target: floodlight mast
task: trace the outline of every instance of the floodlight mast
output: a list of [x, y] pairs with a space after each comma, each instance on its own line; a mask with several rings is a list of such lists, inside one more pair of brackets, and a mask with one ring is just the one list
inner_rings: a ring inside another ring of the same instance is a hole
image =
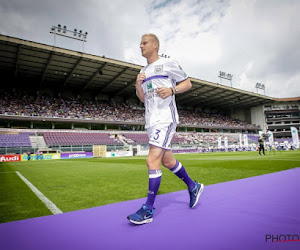
[[219, 71], [219, 76], [218, 76], [220, 79], [220, 84], [222, 84], [222, 80], [221, 79], [229, 80], [230, 82], [231, 88], [232, 86], [232, 79], [233, 75], [228, 73], [227, 75], [225, 72], [221, 71]]
[[165, 58], [169, 58], [171, 57], [165, 54], [162, 54], [157, 56]]
[[257, 82], [255, 86], [256, 90], [257, 88], [257, 92], [258, 94], [258, 89], [262, 89], [264, 92], [264, 96], [265, 94], [265, 85], [258, 82]]
[[80, 41], [82, 41], [82, 52], [84, 52], [84, 42], [87, 42], [87, 38], [88, 32], [85, 32], [85, 33], [81, 30], [76, 29], [76, 28], [72, 31], [67, 29], [67, 28], [64, 24], [63, 28], [59, 23], [57, 26], [52, 26], [50, 32], [50, 33], [54, 35], [54, 46], [56, 46], [56, 35], [62, 36], [68, 38], [74, 39]]

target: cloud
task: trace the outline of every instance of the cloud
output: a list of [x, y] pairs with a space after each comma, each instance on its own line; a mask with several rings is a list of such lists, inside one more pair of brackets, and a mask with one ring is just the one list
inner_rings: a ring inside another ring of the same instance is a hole
[[[7, 35], [14, 36], [42, 43], [53, 44], [53, 36], [49, 33], [52, 26], [60, 24], [65, 25], [71, 30], [75, 28], [88, 32], [88, 41], [85, 47], [85, 52], [98, 55], [103, 55], [120, 60], [124, 60], [124, 51], [128, 48], [137, 47], [143, 28], [148, 26], [148, 22], [146, 10], [141, 2], [137, 0], [132, 0], [128, 2], [117, 0], [113, 1], [105, 0], [93, 0], [81, 1], [77, 0], [67, 1], [61, 1], [55, 0], [51, 1], [29, 0], [17, 1], [19, 0], [5, 0], [0, 2], [0, 32]], [[82, 51], [82, 43], [64, 38], [56, 37], [56, 46]]]
[[[299, 53], [299, 47], [295, 41], [299, 40], [300, 31], [298, 24], [300, 20], [297, 14], [300, 8], [300, 4], [293, 1], [231, 1], [230, 6], [218, 29], [221, 38], [220, 42], [222, 45], [223, 56], [219, 62], [219, 67], [224, 67], [235, 76], [236, 85], [240, 88], [254, 91], [255, 82], [260, 82], [265, 83], [268, 95], [276, 97], [283, 96], [283, 93], [279, 91], [283, 83], [288, 87], [291, 83], [290, 79], [298, 79], [293, 77], [298, 74], [299, 69], [296, 62], [300, 60]], [[288, 95], [300, 95], [299, 87], [297, 92], [292, 92]], [[251, 69], [246, 68], [250, 61], [252, 65]], [[244, 80], [247, 75], [247, 81]]]
[[[298, 45], [300, 38], [300, 2], [293, 0], [200, 0], [133, 0], [129, 1], [115, 0], [58, 1], [24, 0], [2, 0], [0, 4], [0, 32], [4, 34], [47, 44], [53, 44], [53, 37], [49, 32], [52, 25], [60, 24], [65, 25], [70, 29], [77, 28], [88, 32], [88, 41], [84, 47], [86, 53], [105, 56], [138, 64], [145, 65], [146, 61], [140, 54], [139, 44], [142, 34], [152, 32], [159, 36], [161, 44], [160, 53], [166, 54], [177, 60], [190, 76], [205, 80], [219, 83], [218, 75], [220, 70], [233, 75], [232, 83], [234, 87], [256, 92], [255, 85], [257, 81], [265, 84], [267, 94], [274, 97], [300, 96], [299, 77], [300, 45]], [[63, 38], [57, 38], [56, 45], [62, 47], [81, 51], [83, 46], [79, 42]], [[224, 80], [222, 84], [231, 85]]]

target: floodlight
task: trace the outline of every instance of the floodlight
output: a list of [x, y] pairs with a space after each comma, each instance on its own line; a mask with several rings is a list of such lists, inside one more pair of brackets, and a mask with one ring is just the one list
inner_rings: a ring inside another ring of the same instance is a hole
[[56, 35], [64, 36], [65, 37], [74, 39], [83, 42], [82, 47], [82, 51], [84, 51], [84, 42], [87, 42], [87, 38], [88, 32], [83, 32], [82, 30], [78, 30], [76, 27], [74, 30], [68, 30], [66, 25], [63, 25], [59, 24], [56, 26], [52, 26], [50, 32], [51, 33], [54, 35], [54, 46], [56, 42]]

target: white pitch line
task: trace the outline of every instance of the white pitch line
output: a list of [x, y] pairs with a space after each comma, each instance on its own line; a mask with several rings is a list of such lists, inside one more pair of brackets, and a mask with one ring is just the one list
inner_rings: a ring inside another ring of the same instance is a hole
[[46, 206], [53, 214], [59, 214], [63, 213], [57, 206], [42, 193], [29, 181], [21, 174], [17, 171], [16, 172], [18, 175], [25, 183], [35, 194]]

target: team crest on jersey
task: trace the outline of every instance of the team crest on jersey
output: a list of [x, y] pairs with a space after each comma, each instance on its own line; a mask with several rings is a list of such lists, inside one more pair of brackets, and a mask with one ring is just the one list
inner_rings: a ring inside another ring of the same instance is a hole
[[156, 65], [155, 68], [155, 72], [156, 74], [164, 72], [163, 71], [163, 65]]
[[152, 81], [148, 81], [150, 82], [147, 82], [147, 87], [148, 91], [150, 89], [152, 89]]

